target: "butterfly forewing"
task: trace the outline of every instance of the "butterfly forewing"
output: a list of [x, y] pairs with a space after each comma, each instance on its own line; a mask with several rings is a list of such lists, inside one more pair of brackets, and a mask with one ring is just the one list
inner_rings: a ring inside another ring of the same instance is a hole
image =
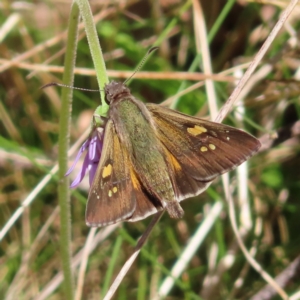
[[148, 104], [147, 107], [151, 113], [157, 132], [157, 137], [168, 150], [175, 158], [185, 173], [197, 181], [210, 181], [219, 175], [229, 171], [236, 167], [253, 155], [260, 148], [260, 143], [257, 139], [245, 132], [229, 126], [200, 119], [182, 114], [178, 112], [153, 104]]
[[130, 164], [127, 151], [121, 145], [118, 136], [115, 131], [112, 121], [108, 121], [105, 128], [105, 135], [101, 157], [89, 194], [86, 212], [86, 223], [90, 226], [103, 226], [121, 221], [131, 217], [136, 207], [136, 201], [134, 189], [130, 173]]

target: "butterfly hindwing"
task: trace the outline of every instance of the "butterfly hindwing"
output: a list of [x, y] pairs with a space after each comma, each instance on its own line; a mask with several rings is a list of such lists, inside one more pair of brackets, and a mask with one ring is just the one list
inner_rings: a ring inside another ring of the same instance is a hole
[[131, 179], [134, 187], [135, 195], [137, 200], [136, 202], [136, 206], [135, 210], [133, 214], [127, 221], [132, 222], [134, 222], [145, 218], [163, 209], [163, 208], [160, 201], [159, 201], [146, 190], [143, 186], [140, 179], [139, 180], [138, 176], [134, 171], [133, 166], [131, 169]]
[[167, 162], [168, 160], [170, 178], [171, 178], [174, 189], [175, 196], [177, 201], [181, 201], [194, 196], [198, 195], [207, 189], [211, 181], [204, 181], [196, 180], [187, 173], [182, 167], [176, 158], [172, 154], [169, 150], [165, 148], [165, 155]]
[[90, 226], [103, 226], [115, 223], [122, 220], [125, 220], [131, 217], [136, 207], [136, 198], [130, 172], [130, 165], [127, 151], [123, 149], [115, 130], [112, 121], [108, 121], [105, 128], [105, 133], [103, 147], [100, 161], [92, 184], [90, 189], [86, 211], [86, 223]]
[[157, 137], [178, 162], [183, 171], [189, 176], [198, 181], [209, 182], [219, 175], [229, 171], [236, 167], [253, 155], [259, 149], [260, 145], [258, 140], [245, 132], [229, 126], [200, 119], [182, 114], [164, 107], [153, 104], [146, 104], [149, 110], [153, 119], [157, 132]]

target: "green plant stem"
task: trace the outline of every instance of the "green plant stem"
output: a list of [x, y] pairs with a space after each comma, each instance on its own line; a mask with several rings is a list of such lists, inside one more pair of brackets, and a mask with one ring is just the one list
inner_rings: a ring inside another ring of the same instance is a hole
[[[59, 180], [58, 193], [60, 209], [60, 219], [61, 223], [60, 242], [61, 258], [63, 267], [65, 296], [64, 299], [70, 300], [74, 299], [74, 281], [71, 268], [71, 233], [70, 200], [70, 190], [68, 177], [65, 177], [68, 167], [68, 158], [67, 153], [69, 146], [69, 133], [72, 105], [73, 89], [62, 89], [62, 101], [60, 121], [59, 142]], [[64, 68], [63, 83], [70, 86], [73, 86], [74, 71], [76, 55], [79, 18], [79, 10], [83, 19], [92, 56], [96, 70], [98, 83], [101, 90], [101, 99], [104, 99], [104, 85], [108, 82], [108, 78], [106, 74], [105, 65], [97, 35], [88, 1], [84, 0], [75, 0], [72, 5], [69, 23], [67, 46]], [[108, 109], [107, 104], [102, 100], [102, 104]]]
[[93, 61], [95, 68], [97, 79], [100, 90], [100, 95], [102, 100], [102, 104], [103, 110], [108, 110], [108, 106], [104, 100], [103, 102], [104, 96], [104, 86], [109, 82], [106, 70], [105, 64], [100, 45], [93, 19], [92, 13], [89, 4], [88, 0], [75, 0], [79, 7], [81, 16], [83, 20], [89, 45]]
[[[73, 93], [72, 89], [62, 89], [61, 101], [62, 99], [59, 129], [59, 156], [58, 160], [59, 166], [58, 177], [59, 175], [58, 193], [60, 209], [60, 223], [61, 227], [60, 234], [60, 253], [62, 262], [64, 277], [64, 285], [65, 295], [64, 299], [71, 300], [74, 298], [74, 281], [71, 268], [71, 229], [70, 206], [70, 196], [69, 181], [68, 177], [65, 177], [68, 167], [68, 157], [67, 153], [69, 146], [69, 133], [72, 104], [72, 97]], [[64, 67], [63, 83], [72, 86], [73, 84], [75, 60], [76, 56], [78, 27], [79, 19], [79, 10], [77, 5], [73, 3], [71, 10], [69, 22], [69, 26], [67, 44]]]

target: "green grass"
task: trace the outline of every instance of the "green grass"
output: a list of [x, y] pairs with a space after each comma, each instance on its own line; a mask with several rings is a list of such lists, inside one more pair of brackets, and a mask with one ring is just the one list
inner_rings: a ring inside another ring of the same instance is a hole
[[[0, 299], [65, 299], [73, 297], [66, 293], [60, 281], [57, 285], [55, 279], [62, 271], [60, 243], [67, 243], [66, 239], [61, 240], [61, 223], [58, 211], [58, 186], [61, 182], [57, 174], [40, 184], [58, 162], [59, 122], [61, 118], [61, 88], [40, 89], [45, 83], [61, 81], [67, 37], [61, 34], [67, 30], [71, 4], [59, 1], [3, 1], [0, 6], [0, 96], [0, 231], [19, 208], [21, 214], [12, 224], [0, 243]], [[255, 259], [274, 279], [299, 256], [300, 248], [299, 228], [300, 204], [300, 188], [299, 129], [300, 110], [299, 99], [300, 88], [295, 76], [298, 66], [298, 50], [292, 47], [290, 32], [283, 28], [257, 69], [270, 68], [256, 82], [241, 103], [245, 112], [239, 113], [236, 106], [224, 122], [242, 128], [265, 141], [265, 149], [249, 160], [246, 181], [238, 180], [236, 170], [230, 173], [230, 181], [239, 229], [245, 231], [244, 241], [248, 249], [253, 248]], [[223, 201], [222, 211], [205, 238], [168, 294], [167, 299], [249, 299], [267, 284], [264, 279], [250, 267], [234, 236], [221, 180], [216, 180], [204, 194], [181, 203], [186, 215], [180, 220], [172, 220], [166, 213], [155, 227], [142, 251], [117, 290], [115, 299], [153, 299], [188, 243], [216, 203]], [[128, 1], [122, 6], [116, 1], [108, 6], [101, 6], [101, 1], [90, 1], [93, 14], [97, 19], [96, 28], [110, 79], [123, 81], [130, 76], [149, 48], [156, 45], [160, 48], [148, 59], [141, 72], [135, 75], [129, 86], [133, 95], [146, 102], [159, 103], [201, 80], [170, 80], [167, 72], [203, 72], [202, 56], [196, 48], [198, 38], [193, 26], [196, 11], [191, 1]], [[233, 1], [201, 1], [206, 23], [213, 72], [217, 74], [234, 67], [236, 72], [230, 71], [225, 76], [235, 76], [246, 68], [241, 65], [251, 61], [279, 18], [282, 8], [248, 1], [243, 6]], [[82, 299], [98, 299], [103, 297], [131, 253], [138, 239], [142, 235], [152, 217], [139, 222], [123, 224], [108, 231], [109, 227], [96, 231], [93, 248], [88, 258], [82, 287], [78, 286], [78, 263], [73, 271], [75, 294], [80, 290]], [[70, 216], [71, 232], [70, 246], [72, 260], [84, 247], [91, 230], [85, 224], [85, 201], [89, 187], [86, 180], [75, 190], [71, 190]], [[101, 103], [99, 94], [74, 90], [70, 134], [71, 147], [89, 127], [93, 112]], [[74, 86], [95, 89], [107, 79], [85, 74], [83, 68], [93, 71], [94, 67], [84, 28], [79, 28]], [[177, 99], [172, 105], [183, 112], [202, 117], [209, 117], [209, 101], [214, 101], [203, 86]], [[214, 82], [219, 110], [234, 89], [233, 81]], [[298, 279], [292, 275], [289, 284], [283, 287], [287, 294], [294, 295], [299, 288]], [[299, 15], [295, 14], [288, 25], [297, 32], [300, 25]], [[245, 189], [248, 193], [247, 205], [241, 205], [239, 191]], [[37, 190], [30, 203], [21, 211], [20, 204]], [[270, 139], [278, 134], [280, 139], [272, 143]], [[237, 279], [243, 279], [241, 286], [235, 286]], [[4, 35], [3, 23], [9, 27]], [[76, 150], [69, 159], [70, 164], [75, 156]], [[219, 282], [211, 281], [211, 276]]]

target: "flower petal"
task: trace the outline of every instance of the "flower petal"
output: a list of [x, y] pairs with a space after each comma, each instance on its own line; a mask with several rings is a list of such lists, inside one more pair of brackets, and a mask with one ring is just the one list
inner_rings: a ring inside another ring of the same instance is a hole
[[89, 179], [90, 185], [92, 184], [96, 171], [97, 170], [101, 155], [102, 145], [102, 141], [97, 133], [92, 139], [90, 145], [89, 149], [89, 153], [88, 153], [90, 161], [89, 168]]
[[99, 160], [97, 153], [97, 148], [98, 136], [96, 135], [94, 136], [93, 136], [90, 142], [89, 150], [88, 151], [88, 155], [91, 162], [98, 161], [99, 161]]
[[90, 140], [90, 138], [88, 139], [84, 142], [80, 148], [74, 161], [72, 165], [66, 173], [65, 176], [67, 176], [72, 172], [74, 168], [81, 156], [84, 151], [88, 148], [89, 148]]
[[70, 187], [73, 188], [77, 186], [82, 180], [84, 177], [86, 173], [89, 168], [89, 158], [87, 154], [84, 160], [83, 164], [79, 173], [71, 184]]
[[79, 151], [72, 165], [65, 175], [66, 176], [70, 174], [74, 169], [83, 152], [88, 149], [81, 168], [79, 173], [69, 187], [73, 188], [77, 186], [81, 182], [88, 171], [89, 171], [89, 181], [91, 186], [94, 179], [96, 171], [98, 167], [101, 155], [103, 143], [104, 129], [102, 128], [98, 128], [93, 131], [92, 135], [84, 142]]
[[96, 172], [99, 164], [99, 162], [96, 162], [89, 165], [89, 179], [90, 187], [94, 179], [95, 175]]

